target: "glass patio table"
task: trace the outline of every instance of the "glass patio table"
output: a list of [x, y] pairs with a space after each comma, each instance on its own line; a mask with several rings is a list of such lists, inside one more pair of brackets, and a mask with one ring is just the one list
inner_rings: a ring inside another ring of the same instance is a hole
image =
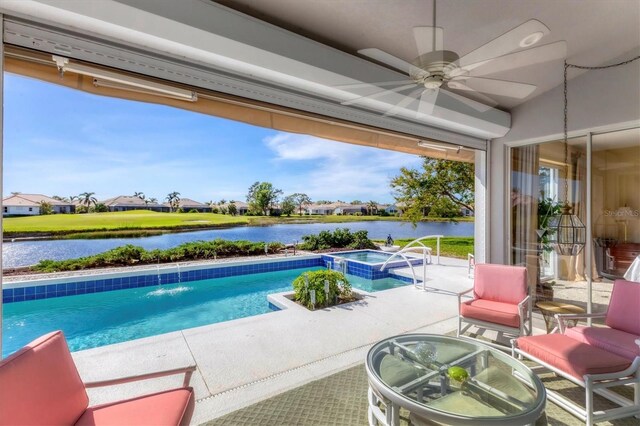
[[[369, 351], [365, 363], [369, 381], [369, 406], [368, 415], [370, 424], [398, 425], [400, 407], [409, 410], [413, 424], [433, 423], [463, 425], [518, 425], [533, 424], [543, 415], [546, 399], [546, 392], [539, 378], [524, 364], [499, 350], [471, 339], [425, 334], [406, 334], [392, 337], [378, 342]], [[385, 412], [380, 408], [385, 405]]]

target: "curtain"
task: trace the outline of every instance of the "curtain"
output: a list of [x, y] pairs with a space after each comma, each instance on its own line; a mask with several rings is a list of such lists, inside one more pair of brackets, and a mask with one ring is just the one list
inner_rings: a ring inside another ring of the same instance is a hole
[[512, 225], [511, 233], [512, 249], [512, 264], [526, 266], [528, 270], [530, 288], [534, 288], [539, 278], [539, 264], [538, 237], [536, 232], [538, 225], [539, 167], [539, 148], [536, 144], [512, 149], [512, 172], [511, 203]]

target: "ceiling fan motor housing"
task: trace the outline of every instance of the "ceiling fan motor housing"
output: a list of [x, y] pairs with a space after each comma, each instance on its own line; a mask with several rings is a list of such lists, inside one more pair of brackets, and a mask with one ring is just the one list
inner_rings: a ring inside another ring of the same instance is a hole
[[428, 89], [435, 89], [440, 87], [450, 79], [450, 75], [452, 71], [458, 68], [457, 62], [460, 58], [454, 51], [440, 50], [427, 53], [418, 57], [414, 62], [418, 69], [412, 71], [412, 78], [418, 83], [423, 84]]

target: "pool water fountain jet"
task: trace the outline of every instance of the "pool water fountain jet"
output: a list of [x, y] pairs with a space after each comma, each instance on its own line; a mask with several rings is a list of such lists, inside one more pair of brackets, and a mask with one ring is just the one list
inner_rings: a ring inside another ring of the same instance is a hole
[[178, 283], [181, 284], [181, 275], [180, 264], [178, 263], [175, 265], [177, 266], [178, 274]]

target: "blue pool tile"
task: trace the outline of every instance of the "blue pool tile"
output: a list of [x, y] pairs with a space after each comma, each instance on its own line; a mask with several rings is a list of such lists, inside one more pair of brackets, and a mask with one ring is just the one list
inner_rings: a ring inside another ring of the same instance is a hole
[[32, 295], [36, 294], [35, 293], [35, 287], [27, 287], [23, 290], [25, 290], [25, 296]]
[[16, 302], [20, 302], [25, 300], [25, 299], [24, 295], [20, 295], [18, 296], [14, 296], [13, 301]]
[[12, 296], [4, 296], [3, 294], [3, 303], [13, 303], [14, 301]]
[[3, 297], [3, 299], [9, 298], [13, 298], [13, 289], [3, 289], [2, 295]]
[[23, 288], [14, 288], [13, 291], [13, 297], [15, 298], [20, 297], [24, 297], [25, 291], [25, 289]]

